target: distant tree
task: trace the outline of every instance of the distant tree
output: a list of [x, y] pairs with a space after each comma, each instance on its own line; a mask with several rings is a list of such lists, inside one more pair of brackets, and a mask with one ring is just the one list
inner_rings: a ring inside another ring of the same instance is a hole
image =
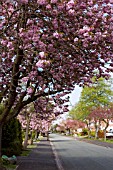
[[80, 98], [80, 100], [75, 106], [69, 113], [70, 117], [71, 115], [73, 116], [74, 114], [75, 119], [78, 119], [85, 120], [90, 113], [92, 108], [96, 108], [100, 106], [108, 106], [111, 102], [113, 100], [112, 95], [113, 97], [113, 92], [111, 88], [112, 84], [110, 83], [111, 82], [102, 78], [99, 78], [97, 82], [95, 77], [94, 79], [93, 77], [92, 82], [93, 83], [89, 86], [85, 86], [82, 91]]
[[51, 123], [54, 119], [56, 119], [57, 116], [64, 113], [68, 111], [68, 106], [67, 104], [63, 104], [67, 101], [66, 97], [65, 99], [61, 99], [60, 96], [60, 94], [58, 94], [55, 98], [53, 97], [42, 97], [38, 99], [34, 102], [34, 105], [37, 117], [36, 115], [36, 117], [41, 121], [40, 124], [40, 131], [41, 131], [47, 134], [47, 140], [49, 140], [49, 133], [48, 133], [50, 129]]
[[94, 123], [95, 129], [95, 138], [98, 138], [98, 133], [100, 129], [102, 122], [104, 122], [104, 130], [103, 128], [104, 134], [104, 140], [106, 140], [106, 129], [107, 129], [109, 125], [109, 121], [112, 120], [113, 120], [113, 103], [109, 104], [109, 106], [105, 106], [101, 107], [103, 106], [95, 108], [94, 108], [88, 116], [87, 118], [89, 121], [89, 119]]
[[69, 119], [64, 120], [61, 122], [60, 123], [59, 125], [58, 123], [56, 130], [62, 132], [60, 131], [68, 132], [68, 134], [75, 134], [75, 130], [76, 132], [78, 128], [84, 128], [85, 127], [85, 123], [81, 122], [83, 121], [78, 120], [74, 120], [69, 118]]

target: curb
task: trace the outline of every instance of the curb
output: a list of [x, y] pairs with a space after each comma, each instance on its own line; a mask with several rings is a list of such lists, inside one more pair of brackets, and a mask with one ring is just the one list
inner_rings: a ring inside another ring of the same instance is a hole
[[56, 165], [57, 163], [58, 170], [64, 170], [64, 169], [59, 158], [54, 146], [52, 142], [50, 140], [50, 144], [52, 148], [53, 153], [55, 157]]
[[18, 170], [17, 169], [19, 166], [18, 164], [14, 170]]

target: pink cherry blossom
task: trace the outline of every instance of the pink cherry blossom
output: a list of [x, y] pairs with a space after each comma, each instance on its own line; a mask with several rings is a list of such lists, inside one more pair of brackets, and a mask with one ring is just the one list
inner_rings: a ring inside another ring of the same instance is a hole
[[51, 0], [51, 3], [54, 3], [52, 4], [57, 3], [58, 0]]
[[[0, 52], [1, 56], [0, 61], [1, 65], [0, 70], [0, 101], [4, 106], [4, 110], [0, 119], [0, 124], [4, 122], [10, 117], [10, 109], [12, 113], [11, 117], [19, 115], [20, 110], [31, 102], [37, 100], [40, 104], [43, 97], [52, 96], [56, 105], [53, 110], [55, 115], [62, 114], [65, 110], [64, 103], [67, 100], [62, 100], [63, 96], [57, 96], [58, 94], [69, 93], [74, 89], [75, 84], [82, 86], [91, 83], [92, 76], [109, 78], [108, 73], [113, 70], [112, 68], [113, 58], [113, 11], [112, 0], [108, 0], [96, 1], [92, 0], [88, 1], [84, 0], [68, 0], [59, 1], [57, 0], [32, 0], [34, 1], [23, 0], [7, 1], [3, 0], [0, 4]], [[43, 111], [41, 111], [40, 119], [44, 119]], [[47, 103], [43, 100], [44, 104], [42, 108], [46, 108]], [[110, 64], [110, 68], [105, 66]], [[44, 116], [48, 119], [48, 117]]]
[[20, 0], [21, 3], [26, 3], [24, 4], [28, 3], [28, 0]]
[[28, 94], [32, 94], [33, 93], [33, 89], [32, 88], [28, 88], [27, 91]]
[[24, 77], [23, 79], [22, 77], [22, 82], [27, 82], [29, 78], [30, 77]]
[[37, 67], [42, 68], [44, 67], [44, 61], [40, 60], [36, 63], [36, 65]]
[[53, 32], [53, 36], [56, 38], [59, 38], [59, 34], [60, 33], [56, 32], [54, 34]]
[[44, 58], [45, 54], [44, 52], [39, 52], [39, 56], [42, 58]]
[[37, 0], [38, 4], [43, 5], [47, 4], [47, 0]]

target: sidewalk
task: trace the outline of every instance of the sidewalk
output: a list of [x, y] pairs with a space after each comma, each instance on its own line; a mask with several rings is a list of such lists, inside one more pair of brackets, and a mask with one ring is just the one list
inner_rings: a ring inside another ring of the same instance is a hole
[[38, 143], [37, 148], [33, 148], [29, 156], [25, 157], [23, 155], [23, 157], [21, 156], [16, 159], [18, 159], [18, 163], [17, 164], [19, 165], [16, 170], [58, 170], [55, 159], [55, 156], [54, 156], [52, 148], [50, 144], [50, 143], [51, 142], [46, 140], [48, 139], [44, 138]]

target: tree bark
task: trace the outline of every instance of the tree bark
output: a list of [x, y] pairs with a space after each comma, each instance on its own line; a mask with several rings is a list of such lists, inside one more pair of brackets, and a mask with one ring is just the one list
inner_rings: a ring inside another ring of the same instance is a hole
[[2, 154], [2, 127], [4, 126], [0, 125], [0, 158]]
[[91, 136], [90, 124], [90, 120], [89, 123], [87, 120], [86, 123], [88, 131], [88, 138], [92, 137]]
[[2, 153], [2, 132], [3, 124], [0, 124], [0, 170], [7, 170], [5, 169], [7, 168], [3, 167], [1, 159]]
[[98, 133], [100, 129], [100, 119], [98, 122], [96, 119], [95, 124], [95, 139], [98, 139], [99, 137]]
[[33, 135], [32, 130], [30, 134], [29, 144], [32, 145], [33, 145]]
[[23, 149], [26, 149], [27, 148], [28, 140], [29, 127], [29, 118], [27, 118], [27, 123], [25, 135], [25, 141], [24, 139]]
[[98, 134], [99, 130], [98, 125], [95, 129], [95, 139], [98, 139]]
[[104, 141], [106, 141], [106, 129], [108, 128], [109, 124], [109, 120], [105, 121], [106, 120], [103, 120], [106, 124], [104, 131]]
[[49, 132], [47, 132], [47, 141], [49, 141]]
[[106, 129], [104, 129], [104, 141], [106, 141]]

